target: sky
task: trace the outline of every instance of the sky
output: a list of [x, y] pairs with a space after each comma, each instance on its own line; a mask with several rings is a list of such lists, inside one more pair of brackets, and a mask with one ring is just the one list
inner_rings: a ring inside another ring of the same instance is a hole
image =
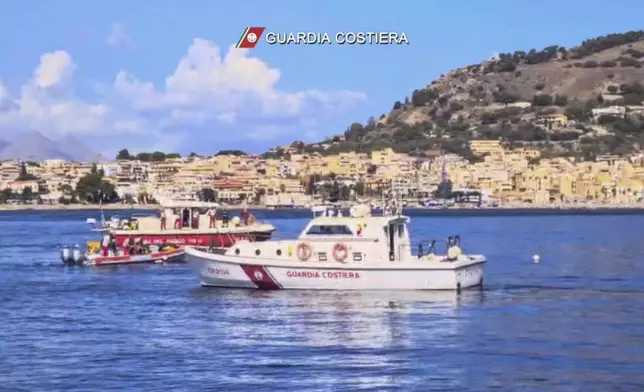
[[[79, 138], [95, 150], [110, 155], [124, 147], [133, 152], [158, 150], [168, 152], [211, 154], [222, 149], [239, 149], [256, 153], [297, 140], [315, 142], [344, 131], [350, 124], [389, 112], [395, 100], [401, 100], [449, 70], [489, 59], [494, 53], [538, 49], [555, 44], [570, 47], [595, 36], [642, 29], [643, 2], [636, 0], [620, 0], [609, 3], [592, 0], [568, 0], [410, 1], [396, 5], [390, 1], [372, 0], [368, 2], [329, 0], [321, 2], [286, 0], [233, 2], [152, 0], [146, 1], [23, 0], [4, 4], [0, 19], [0, 139], [12, 140], [33, 129], [55, 140], [67, 135]], [[269, 45], [262, 41], [253, 49], [233, 48], [247, 26], [265, 26], [271, 32], [375, 32], [405, 32], [409, 45]]]

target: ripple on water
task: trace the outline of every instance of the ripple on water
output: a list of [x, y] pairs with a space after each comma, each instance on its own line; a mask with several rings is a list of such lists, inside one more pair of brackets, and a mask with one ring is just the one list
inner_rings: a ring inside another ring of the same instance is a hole
[[[626, 229], [644, 224], [644, 216], [454, 217], [425, 217], [413, 219], [413, 239], [432, 238], [455, 233], [461, 234], [464, 249], [488, 255], [487, 289], [461, 293], [405, 292], [262, 292], [202, 288], [186, 266], [154, 266], [104, 269], [60, 267], [57, 246], [94, 239], [84, 221], [91, 213], [39, 213], [0, 214], [3, 232], [0, 236], [0, 369], [0, 385], [8, 390], [156, 391], [161, 389], [183, 391], [218, 390], [234, 391], [307, 390], [393, 390], [416, 391], [439, 390], [632, 391], [644, 389], [644, 292], [642, 288], [644, 245], [635, 231]], [[265, 213], [284, 236], [296, 234], [306, 223], [304, 214], [295, 219]], [[541, 254], [541, 264], [531, 263], [534, 253]]]

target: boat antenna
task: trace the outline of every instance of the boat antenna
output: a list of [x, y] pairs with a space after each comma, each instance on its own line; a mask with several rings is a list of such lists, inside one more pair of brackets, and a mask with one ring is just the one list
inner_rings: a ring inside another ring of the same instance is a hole
[[105, 222], [104, 210], [103, 209], [102, 196], [99, 200], [99, 206], [101, 214], [101, 226], [104, 226]]

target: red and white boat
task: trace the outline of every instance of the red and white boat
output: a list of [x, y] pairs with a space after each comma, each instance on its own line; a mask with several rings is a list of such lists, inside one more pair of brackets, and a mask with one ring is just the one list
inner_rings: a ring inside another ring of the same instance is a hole
[[120, 265], [129, 264], [160, 263], [183, 262], [184, 250], [176, 247], [175, 249], [163, 250], [146, 254], [136, 254], [132, 255], [122, 254], [105, 256], [99, 253], [87, 253], [83, 261], [83, 265], [94, 266]]
[[351, 208], [351, 216], [345, 216], [327, 211], [320, 216], [315, 216], [296, 240], [256, 242], [244, 241], [227, 248], [186, 247], [186, 261], [196, 270], [202, 286], [230, 287], [260, 289], [357, 290], [459, 290], [475, 286], [482, 286], [486, 259], [483, 255], [466, 255], [462, 253], [458, 236], [448, 237], [446, 255], [435, 254], [435, 240], [419, 245], [417, 254], [412, 254], [408, 225], [409, 218], [401, 215], [398, 207], [385, 209], [383, 216], [371, 216], [371, 209], [364, 205]]
[[169, 245], [186, 246], [184, 245], [228, 247], [240, 240], [248, 240], [256, 242], [266, 241], [270, 238], [275, 229], [271, 224], [258, 222], [253, 215], [245, 211], [239, 216], [231, 216], [227, 218], [224, 214], [218, 212], [219, 204], [213, 203], [190, 201], [166, 201], [161, 204], [161, 209], [156, 216], [134, 217], [128, 220], [122, 220], [116, 224], [111, 224], [96, 230], [111, 233], [120, 247], [126, 239], [140, 239], [144, 244], [162, 246]]

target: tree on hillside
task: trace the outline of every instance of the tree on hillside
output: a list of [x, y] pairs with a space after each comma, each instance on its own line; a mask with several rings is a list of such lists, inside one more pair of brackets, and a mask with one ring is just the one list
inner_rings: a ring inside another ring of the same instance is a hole
[[222, 150], [216, 153], [215, 156], [223, 156], [227, 155], [240, 156], [248, 155], [248, 154], [240, 150]]
[[372, 175], [376, 173], [377, 171], [377, 166], [372, 164], [367, 169], [367, 173]]
[[266, 190], [263, 188], [258, 188], [255, 192], [254, 199], [253, 197], [253, 202], [256, 204], [260, 204], [260, 203], [262, 199], [266, 194]]
[[546, 94], [538, 94], [533, 97], [533, 102], [531, 103], [535, 106], [548, 106], [553, 104], [553, 100], [551, 95]]
[[351, 195], [351, 191], [350, 187], [346, 185], [342, 185], [339, 190], [339, 199], [342, 200], [349, 200]]
[[103, 179], [104, 175], [103, 170], [98, 170], [95, 164], [94, 164], [90, 173], [80, 178], [76, 186], [76, 193], [80, 199], [92, 203], [97, 203], [101, 201], [111, 201], [117, 197], [114, 185], [111, 183]]
[[500, 103], [507, 104], [516, 102], [519, 98], [519, 96], [506, 91], [497, 91], [493, 93], [493, 97], [495, 101]]
[[13, 198], [13, 193], [11, 189], [7, 188], [6, 188], [1, 191], [0, 192], [0, 204], [4, 204], [9, 200]]
[[26, 181], [35, 180], [38, 178], [35, 176], [27, 172], [26, 165], [27, 164], [23, 163], [22, 162], [19, 175], [17, 179], [19, 181]]
[[365, 195], [366, 187], [364, 181], [360, 180], [361, 181], [356, 182], [354, 188], [355, 192], [357, 196], [363, 196]]
[[216, 202], [217, 198], [217, 196], [216, 191], [215, 191], [211, 188], [203, 188], [198, 192], [198, 196], [202, 201], [209, 202]]
[[360, 140], [366, 133], [366, 131], [361, 123], [352, 123], [347, 129], [344, 134], [346, 140], [351, 140], [355, 141]]
[[63, 199], [66, 201], [76, 202], [76, 196], [74, 188], [71, 185], [67, 184], [63, 184], [59, 186], [59, 190], [62, 194], [61, 199]]
[[315, 194], [316, 189], [316, 185], [320, 180], [320, 176], [321, 175], [313, 173], [315, 174], [310, 175], [307, 181], [306, 186], [306, 192], [304, 192], [308, 195], [312, 195]]
[[447, 180], [440, 183], [434, 193], [434, 197], [438, 199], [447, 199], [451, 197], [453, 192], [452, 193], [453, 185], [451, 181], [452, 180]]
[[336, 202], [340, 199], [341, 193], [340, 195], [341, 189], [339, 182], [333, 177], [332, 182], [326, 181], [324, 188], [324, 195], [327, 200], [331, 202]]
[[554, 105], [563, 107], [567, 106], [568, 102], [567, 96], [563, 95], [557, 95], [554, 100], [553, 103]]
[[24, 187], [21, 194], [21, 199], [24, 201], [28, 201], [33, 199], [35, 195], [31, 187]]
[[123, 149], [119, 151], [116, 157], [117, 160], [128, 160], [135, 159], [133, 158], [135, 157], [130, 154], [128, 149]]

